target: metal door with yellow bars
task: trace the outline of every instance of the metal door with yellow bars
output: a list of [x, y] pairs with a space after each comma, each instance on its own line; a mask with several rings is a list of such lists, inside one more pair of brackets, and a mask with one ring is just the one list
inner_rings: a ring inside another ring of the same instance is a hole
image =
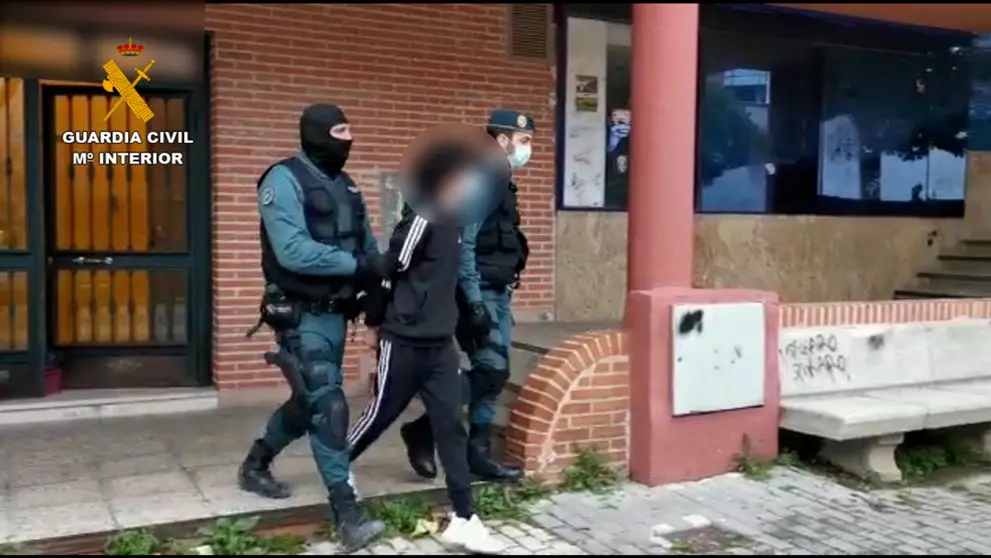
[[41, 361], [32, 355], [32, 348], [37, 346], [38, 339], [35, 316], [40, 309], [36, 301], [40, 298], [39, 256], [33, 248], [37, 243], [40, 228], [33, 226], [29, 217], [37, 212], [36, 197], [31, 197], [30, 176], [37, 165], [30, 165], [29, 143], [25, 139], [29, 134], [27, 129], [31, 123], [25, 118], [28, 111], [25, 80], [11, 77], [0, 77], [0, 399], [26, 396], [37, 392], [40, 385], [32, 369]]
[[105, 115], [120, 97], [97, 87], [45, 86], [42, 90], [48, 269], [48, 350], [63, 363], [65, 388], [110, 388], [190, 386], [201, 383], [190, 365], [190, 315], [192, 258], [191, 247], [197, 239], [190, 239], [190, 168], [186, 165], [73, 165], [72, 152], [93, 152], [98, 162], [100, 152], [185, 151], [185, 161], [196, 146], [139, 144], [65, 144], [57, 137], [64, 131], [104, 131], [139, 132], [142, 138], [150, 131], [186, 131], [190, 129], [190, 94], [142, 89], [142, 96], [155, 116], [146, 123], [123, 105], [104, 122]]

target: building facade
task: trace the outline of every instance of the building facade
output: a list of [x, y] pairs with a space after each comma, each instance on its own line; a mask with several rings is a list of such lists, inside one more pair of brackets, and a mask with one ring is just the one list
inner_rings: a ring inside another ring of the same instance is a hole
[[[458, 122], [482, 125], [491, 109], [509, 107], [533, 113], [537, 124], [533, 159], [519, 177], [524, 221], [533, 254], [515, 303], [517, 320], [616, 321], [623, 315], [627, 282], [630, 140], [635, 136], [631, 5], [512, 5], [208, 4], [191, 26], [206, 45], [182, 50], [126, 21], [102, 31], [107, 40], [85, 47], [112, 56], [124, 38], [144, 46], [137, 66], [157, 58], [146, 98], [158, 117], [144, 127], [121, 115], [101, 129], [99, 116], [112, 100], [91, 71], [69, 75], [47, 70], [3, 77], [2, 157], [7, 160], [0, 195], [0, 398], [42, 395], [57, 372], [68, 388], [215, 385], [224, 390], [277, 385], [281, 379], [260, 357], [273, 341], [265, 334], [246, 340], [244, 333], [255, 323], [261, 290], [256, 192], [258, 174], [298, 146], [298, 115], [309, 102], [333, 102], [344, 108], [353, 124], [355, 145], [347, 168], [362, 188], [379, 234], [396, 210], [390, 181], [406, 144], [431, 126]], [[747, 287], [779, 292], [783, 301], [882, 300], [959, 238], [982, 234], [991, 200], [991, 164], [982, 132], [980, 43], [974, 39], [985, 22], [973, 14], [930, 29], [835, 17], [762, 5], [700, 7], [693, 283], [701, 287]], [[63, 130], [64, 129], [183, 130], [193, 134], [186, 171], [101, 172], [76, 169], [68, 161], [81, 147], [59, 148], [55, 136]], [[899, 24], [935, 22], [929, 14]], [[356, 355], [349, 353], [347, 370], [353, 375]], [[99, 70], [103, 54], [86, 63]]]

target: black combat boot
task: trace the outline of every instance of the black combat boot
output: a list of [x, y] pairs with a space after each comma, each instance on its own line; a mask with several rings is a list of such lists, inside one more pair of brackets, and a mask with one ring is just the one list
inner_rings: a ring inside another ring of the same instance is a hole
[[271, 473], [270, 467], [275, 455], [261, 440], [255, 440], [246, 458], [240, 467], [238, 476], [239, 486], [243, 490], [257, 494], [266, 498], [279, 499], [284, 499], [291, 496], [291, 492], [288, 486], [276, 480]]
[[491, 454], [490, 437], [490, 429], [488, 425], [471, 424], [470, 428], [468, 446], [468, 462], [471, 473], [483, 480], [498, 482], [518, 482], [524, 477], [523, 472], [521, 468], [504, 464], [495, 459]]
[[429, 420], [425, 414], [417, 419], [402, 426], [400, 430], [401, 437], [406, 446], [408, 459], [411, 466], [418, 475], [426, 479], [435, 479], [438, 473], [435, 458], [434, 442]]
[[355, 497], [353, 489], [349, 483], [343, 482], [330, 488], [329, 495], [334, 525], [345, 548], [346, 553], [352, 553], [369, 545], [384, 531], [385, 527], [381, 521], [366, 518]]

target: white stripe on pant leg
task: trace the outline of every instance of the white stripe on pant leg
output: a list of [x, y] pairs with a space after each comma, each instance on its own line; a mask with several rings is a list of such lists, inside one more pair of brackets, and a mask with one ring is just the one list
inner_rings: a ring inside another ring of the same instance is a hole
[[359, 419], [350, 430], [347, 437], [347, 442], [351, 446], [365, 434], [374, 422], [378, 415], [385, 390], [387, 378], [390, 366], [392, 344], [383, 339], [380, 343], [380, 349], [377, 384], [377, 392], [369, 402]]
[[354, 434], [353, 433], [367, 421], [369, 415], [373, 413], [375, 408], [377, 399], [381, 396], [381, 387], [383, 363], [387, 362], [388, 356], [384, 341], [380, 340], [378, 355], [377, 367], [375, 375], [375, 385], [370, 399], [364, 408], [358, 419], [348, 430], [347, 439], [350, 440]]
[[347, 438], [350, 445], [352, 439], [357, 439], [356, 432], [359, 430], [365, 430], [370, 417], [376, 414], [383, 390], [385, 376], [389, 366], [389, 359], [391, 355], [391, 343], [388, 343], [384, 340], [380, 340], [379, 351], [376, 375], [376, 386], [371, 398], [367, 404], [356, 422], [350, 427]]

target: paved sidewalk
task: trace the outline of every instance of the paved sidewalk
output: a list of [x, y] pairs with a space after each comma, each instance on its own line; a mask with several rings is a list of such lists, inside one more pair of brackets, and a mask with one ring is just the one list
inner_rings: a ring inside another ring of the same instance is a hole
[[[508, 554], [566, 555], [585, 554], [700, 554], [855, 555], [991, 554], [991, 475], [976, 476], [950, 486], [890, 489], [862, 492], [846, 488], [830, 480], [796, 469], [777, 468], [769, 481], [752, 481], [734, 473], [698, 482], [652, 488], [628, 484], [608, 495], [562, 494], [535, 507], [531, 525], [502, 523], [494, 525], [509, 547]], [[429, 538], [414, 541], [396, 540], [381, 543], [360, 554], [443, 554], [438, 542]], [[322, 543], [311, 549], [310, 554], [336, 554], [338, 549], [334, 544]]]

